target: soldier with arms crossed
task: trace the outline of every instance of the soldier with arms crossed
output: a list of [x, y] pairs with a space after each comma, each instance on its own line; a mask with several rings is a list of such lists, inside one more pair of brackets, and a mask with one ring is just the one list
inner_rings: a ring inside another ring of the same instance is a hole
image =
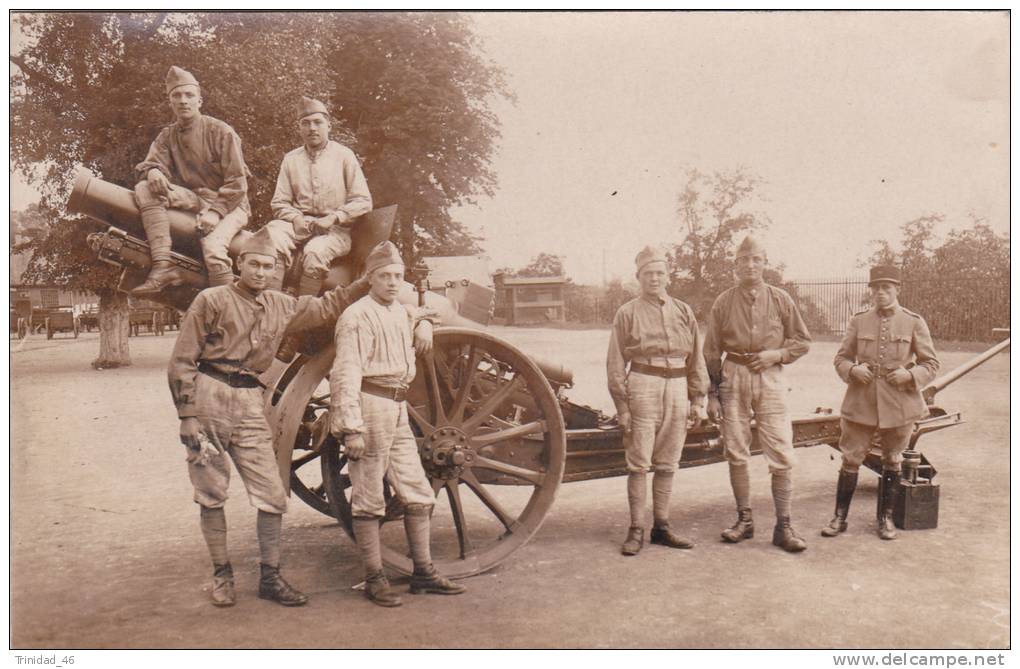
[[171, 262], [171, 237], [167, 209], [180, 209], [196, 214], [198, 231], [202, 234], [201, 245], [210, 286], [230, 285], [234, 277], [228, 250], [231, 240], [247, 223], [250, 213], [247, 191], [248, 170], [243, 159], [240, 139], [229, 125], [199, 112], [203, 101], [198, 82], [191, 73], [173, 65], [167, 75], [166, 89], [176, 122], [161, 131], [150, 147], [146, 159], [135, 167], [143, 179], [135, 186], [135, 196], [150, 249], [152, 267], [146, 281], [130, 292], [136, 296], [154, 295], [182, 281]]
[[275, 192], [271, 202], [274, 218], [267, 225], [282, 261], [273, 288], [281, 290], [285, 267], [290, 265], [296, 248], [304, 243], [304, 253], [299, 295], [317, 295], [332, 261], [347, 254], [351, 248], [351, 224], [354, 219], [372, 210], [372, 202], [367, 183], [357, 158], [350, 149], [329, 138], [330, 116], [326, 106], [319, 101], [303, 97], [297, 113], [297, 125], [304, 144], [286, 154], [281, 165]]
[[366, 261], [366, 274], [371, 286], [370, 293], [350, 307], [336, 324], [336, 356], [330, 377], [331, 399], [331, 433], [345, 443], [352, 486], [351, 502], [354, 534], [364, 565], [366, 581], [365, 596], [379, 606], [394, 607], [402, 603], [385, 578], [381, 557], [380, 523], [385, 514], [384, 475], [405, 507], [404, 526], [414, 567], [410, 585], [411, 593], [461, 594], [466, 589], [439, 575], [432, 563], [430, 551], [430, 514], [436, 498], [422, 466], [417, 444], [409, 425], [405, 394], [416, 372], [415, 351], [424, 354], [432, 349], [432, 323], [416, 310], [396, 301], [404, 276], [404, 264], [395, 245], [387, 241], [376, 246]]
[[809, 351], [810, 335], [796, 305], [788, 293], [763, 281], [767, 258], [765, 250], [755, 238], [748, 235], [739, 246], [736, 255], [737, 285], [720, 294], [710, 311], [705, 346], [705, 357], [712, 383], [708, 410], [710, 418], [720, 423], [732, 488], [738, 511], [738, 520], [734, 526], [721, 532], [724, 541], [734, 543], [753, 537], [754, 530], [750, 502], [750, 485], [748, 467], [752, 437], [750, 420], [756, 420], [758, 441], [768, 462], [776, 519], [772, 543], [790, 552], [803, 551], [807, 544], [794, 531], [791, 525], [792, 471], [795, 461], [792, 439], [792, 423], [786, 407], [787, 386], [782, 374], [782, 366], [793, 362]]
[[665, 256], [647, 247], [636, 256], [637, 275], [642, 291], [640, 296], [622, 305], [615, 315], [607, 357], [607, 371], [609, 390], [618, 411], [618, 419], [623, 429], [628, 478], [627, 487], [630, 512], [630, 527], [621, 551], [624, 555], [635, 555], [641, 550], [644, 540], [648, 469], [653, 469], [653, 527], [650, 534], [651, 543], [676, 548], [692, 549], [694, 543], [669, 529], [669, 509], [673, 479], [685, 442], [689, 415], [693, 415], [695, 428], [704, 417], [704, 404], [709, 382], [703, 357], [701, 336], [693, 310], [687, 304], [666, 294], [669, 275]]
[[197, 296], [185, 316], [170, 361], [168, 373], [170, 387], [180, 420], [180, 437], [188, 451], [188, 471], [194, 487], [194, 501], [200, 505], [201, 528], [215, 568], [211, 603], [221, 607], [235, 604], [234, 579], [227, 551], [225, 505], [230, 474], [225, 454], [229, 454], [247, 490], [251, 505], [258, 509], [257, 528], [261, 557], [259, 596], [290, 607], [307, 603], [307, 597], [287, 584], [279, 574], [282, 515], [287, 509], [286, 491], [277, 465], [272, 435], [263, 412], [263, 391], [257, 377], [268, 368], [285, 333], [334, 323], [346, 306], [367, 293], [368, 285], [364, 278], [346, 288], [338, 287], [320, 298], [291, 296], [264, 288], [275, 269], [275, 248], [265, 228], [246, 241], [239, 258], [240, 280], [233, 284], [206, 289]]
[[848, 384], [841, 410], [840, 450], [843, 457], [838, 479], [835, 514], [828, 526], [822, 529], [822, 536], [834, 537], [846, 530], [848, 510], [856, 487], [859, 468], [868, 454], [874, 437], [881, 448], [883, 471], [877, 510], [879, 538], [894, 539], [896, 534], [892, 516], [903, 453], [909, 443], [915, 421], [928, 413], [920, 390], [934, 378], [940, 366], [928, 327], [921, 316], [900, 306], [897, 300], [901, 274], [896, 266], [877, 266], [870, 269], [870, 284], [873, 308], [853, 315], [834, 362], [837, 375]]

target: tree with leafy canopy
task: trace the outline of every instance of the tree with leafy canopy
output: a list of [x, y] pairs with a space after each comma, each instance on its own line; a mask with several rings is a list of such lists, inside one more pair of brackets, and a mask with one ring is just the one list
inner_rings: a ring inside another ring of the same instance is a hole
[[768, 215], [757, 208], [764, 202], [759, 190], [762, 180], [742, 166], [728, 171], [719, 171], [709, 174], [696, 169], [688, 170], [676, 205], [683, 239], [666, 256], [673, 276], [669, 291], [691, 305], [700, 319], [706, 316], [716, 296], [733, 285], [734, 252], [742, 236], [750, 232], [767, 228], [770, 222]]
[[458, 14], [266, 13], [55, 13], [15, 15], [13, 23], [28, 46], [11, 56], [11, 162], [43, 196], [43, 206], [53, 213], [55, 239], [34, 248], [34, 260], [52, 277], [99, 293], [101, 310], [113, 310], [126, 320], [127, 298], [114, 290], [115, 275], [96, 262], [84, 262], [69, 250], [82, 251], [89, 227], [62, 213], [76, 168], [83, 166], [120, 185], [131, 188], [138, 178], [133, 169], [161, 128], [173, 121], [162, 81], [171, 64], [193, 72], [202, 84], [203, 113], [228, 122], [240, 135], [250, 171], [249, 194], [253, 208], [252, 228], [264, 224], [270, 216], [270, 201], [282, 155], [300, 144], [293, 111], [302, 94], [320, 98], [334, 109], [333, 136], [360, 155], [376, 206], [399, 204], [401, 221], [393, 236], [409, 263], [426, 254], [457, 254], [477, 252], [479, 239], [451, 218], [450, 209], [494, 188], [495, 178], [488, 161], [499, 136], [498, 121], [487, 108], [492, 96], [508, 95], [500, 70], [483, 58], [469, 18]]
[[903, 305], [924, 315], [936, 338], [985, 340], [994, 338], [992, 328], [1008, 325], [1010, 310], [1010, 241], [1008, 236], [997, 234], [985, 219], [971, 215], [970, 228], [952, 228], [941, 242], [936, 238], [936, 228], [945, 224], [946, 216], [940, 213], [927, 213], [900, 225], [901, 238], [897, 246], [889, 240], [871, 240], [871, 255], [863, 262], [863, 266], [890, 264], [900, 267], [903, 281], [900, 291], [900, 300]]
[[529, 264], [517, 271], [515, 275], [523, 277], [531, 277], [564, 276], [562, 256], [541, 252], [530, 261]]

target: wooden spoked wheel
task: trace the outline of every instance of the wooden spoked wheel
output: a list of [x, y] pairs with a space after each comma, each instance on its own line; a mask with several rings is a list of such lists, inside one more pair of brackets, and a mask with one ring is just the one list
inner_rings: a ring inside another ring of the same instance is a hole
[[[432, 519], [432, 551], [434, 563], [443, 574], [455, 578], [481, 573], [494, 567], [529, 540], [539, 528], [554, 500], [565, 465], [566, 437], [558, 400], [537, 366], [520, 350], [489, 334], [469, 329], [441, 328], [436, 331], [434, 353], [418, 359], [416, 378], [408, 394], [407, 409], [424, 470], [437, 496]], [[307, 430], [314, 450], [294, 452], [291, 483], [295, 493], [308, 502], [294, 479], [320, 453], [322, 484], [331, 512], [351, 536], [351, 483], [347, 458], [328, 430], [328, 384], [324, 384], [334, 353], [328, 349], [307, 360], [287, 383], [278, 402], [277, 426], [293, 422]], [[400, 502], [387, 483], [387, 513], [381, 528], [383, 560], [391, 569], [410, 574], [412, 567], [401, 521], [392, 523], [403, 515]], [[299, 430], [279, 429], [280, 437], [294, 439]], [[315, 497], [312, 506], [318, 508], [318, 488], [305, 486]], [[299, 409], [304, 420], [294, 421]]]

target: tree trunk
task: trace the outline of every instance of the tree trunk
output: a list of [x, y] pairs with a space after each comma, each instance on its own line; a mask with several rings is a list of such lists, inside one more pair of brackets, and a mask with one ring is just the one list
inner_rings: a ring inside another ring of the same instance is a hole
[[131, 365], [129, 346], [129, 306], [126, 293], [111, 290], [99, 291], [99, 308], [100, 349], [98, 358], [91, 365], [98, 370]]

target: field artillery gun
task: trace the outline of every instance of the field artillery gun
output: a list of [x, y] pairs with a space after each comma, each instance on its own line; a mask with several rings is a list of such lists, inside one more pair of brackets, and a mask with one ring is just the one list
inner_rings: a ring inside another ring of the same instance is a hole
[[[438, 568], [450, 577], [465, 577], [494, 568], [535, 534], [550, 510], [560, 484], [626, 474], [622, 431], [615, 419], [566, 399], [573, 377], [567, 369], [530, 356], [461, 315], [480, 312], [474, 304], [468, 310], [418, 286], [406, 285], [400, 301], [423, 302], [440, 312], [444, 325], [436, 330], [434, 353], [418, 358], [416, 378], [408, 393], [408, 412], [424, 468], [437, 495], [431, 546]], [[348, 534], [352, 534], [349, 473], [343, 449], [329, 433], [329, 388], [327, 376], [335, 354], [331, 338], [307, 338], [301, 355], [288, 363], [278, 362], [264, 374], [266, 415], [274, 431], [281, 473], [298, 497], [315, 509], [338, 519]], [[127, 282], [140, 281], [148, 267], [148, 250], [140, 232], [129, 191], [91, 178], [80, 180], [69, 207], [120, 228], [92, 236], [92, 245], [104, 260], [125, 267]], [[910, 445], [909, 482], [930, 482], [937, 472], [914, 448], [922, 435], [962, 423], [961, 414], [947, 412], [933, 403], [936, 393], [1009, 345], [1008, 340], [938, 379], [924, 390], [930, 415], [917, 423]], [[370, 247], [389, 236], [393, 209], [372, 211], [353, 226], [353, 251], [332, 270], [328, 283], [355, 276]], [[793, 420], [794, 446], [838, 445], [840, 430], [839, 414], [819, 410]], [[391, 523], [403, 513], [387, 486], [388, 506], [382, 529], [384, 562], [397, 572], [410, 573], [412, 567], [400, 523]], [[719, 427], [706, 425], [689, 432], [679, 467], [693, 467], [724, 461]], [[193, 267], [192, 298], [204, 282], [196, 242], [180, 261]], [[177, 288], [154, 299], [184, 309], [191, 298]], [[193, 221], [181, 221], [173, 235], [192, 235], [197, 240]], [[119, 197], [122, 220], [110, 215], [110, 197]], [[865, 463], [875, 471], [881, 468], [875, 451]], [[752, 453], [760, 453], [755, 432]]]

